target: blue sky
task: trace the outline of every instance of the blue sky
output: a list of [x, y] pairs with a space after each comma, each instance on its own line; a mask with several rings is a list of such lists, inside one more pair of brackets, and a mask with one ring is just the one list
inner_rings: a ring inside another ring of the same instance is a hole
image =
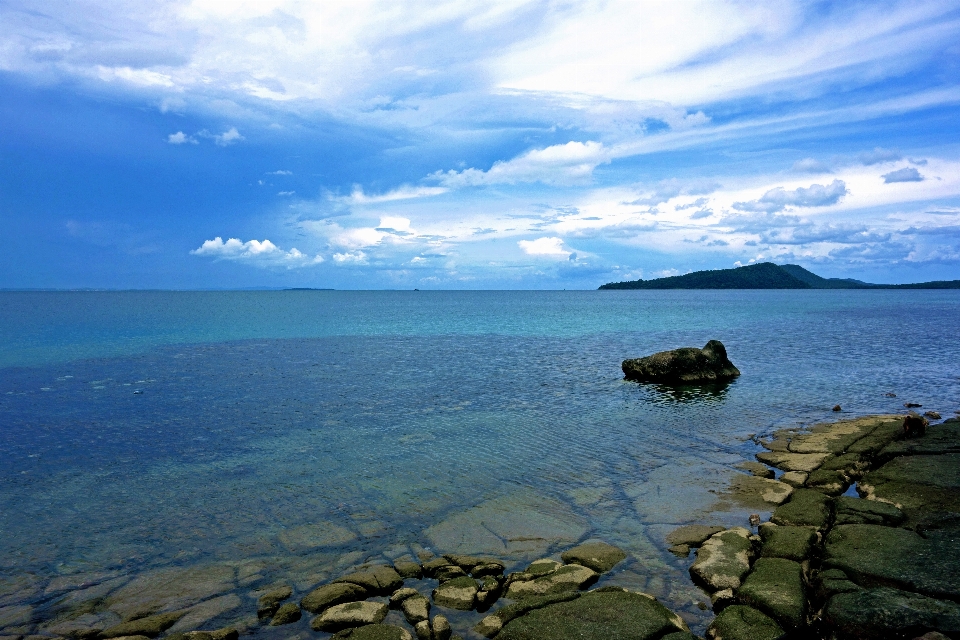
[[235, 0], [37, 2], [0, 1], [0, 287], [211, 288], [255, 287], [412, 288], [594, 288], [603, 282], [655, 277], [766, 260], [798, 263], [822, 275], [891, 283], [960, 278], [960, 7], [954, 2], [547, 2], [530, 0], [426, 2]]

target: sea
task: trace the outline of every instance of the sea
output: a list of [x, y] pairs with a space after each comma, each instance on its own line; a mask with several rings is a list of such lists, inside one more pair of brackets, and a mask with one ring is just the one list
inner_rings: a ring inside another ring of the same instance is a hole
[[[499, 558], [518, 570], [537, 557], [555, 557], [581, 540], [598, 539], [620, 546], [631, 555], [600, 582], [652, 593], [701, 633], [710, 617], [709, 597], [689, 581], [691, 562], [667, 551], [666, 533], [688, 522], [744, 527], [752, 510], [725, 493], [738, 465], [758, 452], [758, 440], [776, 430], [875, 413], [903, 413], [907, 401], [950, 417], [960, 408], [960, 291], [884, 291], [332, 291], [252, 291], [0, 292], [0, 635], [60, 635], [77, 620], [115, 622], [124, 586], [211, 567], [229, 567], [228, 575], [195, 599], [220, 602], [194, 619], [200, 629], [232, 624], [263, 638], [324, 637], [307, 627], [256, 625], [256, 596], [272, 585], [290, 585], [298, 596], [355, 568], [405, 557], [466, 551]], [[728, 384], [676, 387], [624, 381], [620, 361], [682, 346], [699, 346], [719, 339], [743, 375]], [[456, 632], [465, 635], [482, 614], [450, 612]]]

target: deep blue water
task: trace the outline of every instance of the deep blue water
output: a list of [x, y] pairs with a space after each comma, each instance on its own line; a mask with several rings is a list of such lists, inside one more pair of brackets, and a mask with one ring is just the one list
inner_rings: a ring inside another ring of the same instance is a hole
[[[0, 293], [0, 550], [0, 606], [36, 605], [30, 625], [40, 623], [53, 601], [43, 588], [53, 577], [105, 573], [130, 576], [164, 567], [259, 561], [263, 581], [237, 586], [238, 592], [281, 581], [302, 589], [362, 561], [382, 561], [426, 548], [441, 554], [459, 515], [477, 505], [543, 502], [545, 511], [630, 551], [634, 559], [608, 580], [653, 593], [687, 616], [696, 631], [703, 618], [685, 571], [690, 563], [667, 554], [662, 535], [676, 524], [694, 520], [743, 525], [748, 511], [720, 500], [734, 465], [756, 451], [749, 436], [838, 417], [829, 409], [839, 402], [844, 416], [901, 411], [906, 399], [951, 416], [960, 405], [960, 291], [368, 292], [292, 291], [288, 292], [138, 292]], [[744, 375], [725, 387], [676, 389], [623, 382], [619, 361], [678, 346], [699, 346], [719, 338]], [[320, 545], [300, 544], [294, 534], [314, 527], [342, 532]], [[545, 550], [510, 549], [516, 562], [571, 545], [566, 542]]]

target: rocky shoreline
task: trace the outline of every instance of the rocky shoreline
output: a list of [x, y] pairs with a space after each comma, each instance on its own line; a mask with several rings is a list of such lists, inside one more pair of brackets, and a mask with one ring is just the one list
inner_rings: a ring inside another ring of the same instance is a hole
[[[773, 433], [755, 462], [744, 462], [729, 492], [743, 504], [762, 504], [773, 510], [768, 522], [753, 518], [741, 528], [691, 524], [674, 529], [665, 538], [673, 554], [690, 560], [689, 575], [708, 595], [716, 616], [706, 631], [712, 640], [917, 638], [960, 637], [960, 419], [952, 418], [905, 438], [903, 415], [870, 416]], [[586, 540], [553, 558], [542, 558], [508, 573], [511, 561], [451, 553], [437, 556], [427, 551], [399, 557], [390, 565], [368, 565], [302, 591], [298, 585], [276, 584], [254, 591], [256, 610], [222, 587], [226, 582], [256, 585], [263, 567], [206, 568], [147, 583], [118, 583], [109, 574], [81, 585], [64, 584], [56, 618], [36, 625], [30, 608], [0, 595], [0, 640], [148, 640], [234, 640], [251, 629], [288, 628], [301, 639], [315, 633], [359, 640], [446, 640], [457, 638], [539, 639], [558, 638], [636, 638], [642, 640], [691, 640], [695, 638], [682, 618], [650, 595], [615, 586], [591, 587], [629, 556], [623, 550], [598, 540]], [[204, 630], [227, 612], [250, 608], [240, 624]]]

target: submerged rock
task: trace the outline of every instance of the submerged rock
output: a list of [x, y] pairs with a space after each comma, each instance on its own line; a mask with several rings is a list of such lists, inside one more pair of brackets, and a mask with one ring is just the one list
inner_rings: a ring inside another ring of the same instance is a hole
[[179, 611], [149, 616], [122, 623], [106, 629], [99, 634], [100, 638], [108, 639], [136, 635], [146, 636], [152, 638], [157, 636], [171, 627], [181, 618], [185, 615], [185, 611]]
[[279, 626], [293, 623], [301, 619], [301, 611], [299, 606], [294, 603], [288, 603], [279, 607], [274, 616], [270, 624], [272, 626]]
[[775, 473], [773, 469], [764, 464], [758, 462], [746, 461], [734, 465], [735, 468], [745, 471], [757, 477], [771, 479], [775, 478]]
[[597, 541], [584, 543], [562, 553], [561, 557], [565, 563], [582, 565], [600, 573], [605, 573], [609, 571], [617, 564], [626, 558], [627, 554], [619, 548], [606, 543]]
[[333, 583], [350, 583], [363, 587], [369, 594], [388, 595], [403, 585], [403, 579], [392, 567], [382, 566], [377, 566], [368, 570], [351, 574], [334, 580]]
[[694, 579], [708, 588], [711, 592], [729, 588], [735, 589], [740, 586], [743, 578], [750, 569], [750, 563], [754, 554], [749, 529], [737, 527], [714, 535], [704, 542], [697, 553], [697, 559], [690, 568], [690, 574]]
[[711, 624], [707, 631], [707, 637], [713, 640], [777, 640], [784, 634], [784, 630], [773, 619], [757, 610], [745, 605], [733, 605], [724, 609]]
[[658, 640], [668, 634], [688, 631], [682, 619], [650, 596], [617, 589], [605, 589], [586, 593], [575, 599], [534, 609], [507, 622], [497, 636], [498, 640], [554, 640], [572, 638], [587, 640], [608, 640], [612, 638], [629, 638], [639, 640]]
[[260, 619], [273, 617], [282, 602], [292, 595], [292, 589], [288, 586], [284, 586], [270, 591], [260, 596], [258, 600], [258, 616]]
[[626, 379], [642, 382], [683, 383], [697, 383], [723, 381], [739, 376], [740, 372], [727, 357], [724, 345], [716, 340], [710, 340], [702, 349], [692, 348], [682, 348], [661, 352], [643, 358], [623, 360], [622, 369]]

